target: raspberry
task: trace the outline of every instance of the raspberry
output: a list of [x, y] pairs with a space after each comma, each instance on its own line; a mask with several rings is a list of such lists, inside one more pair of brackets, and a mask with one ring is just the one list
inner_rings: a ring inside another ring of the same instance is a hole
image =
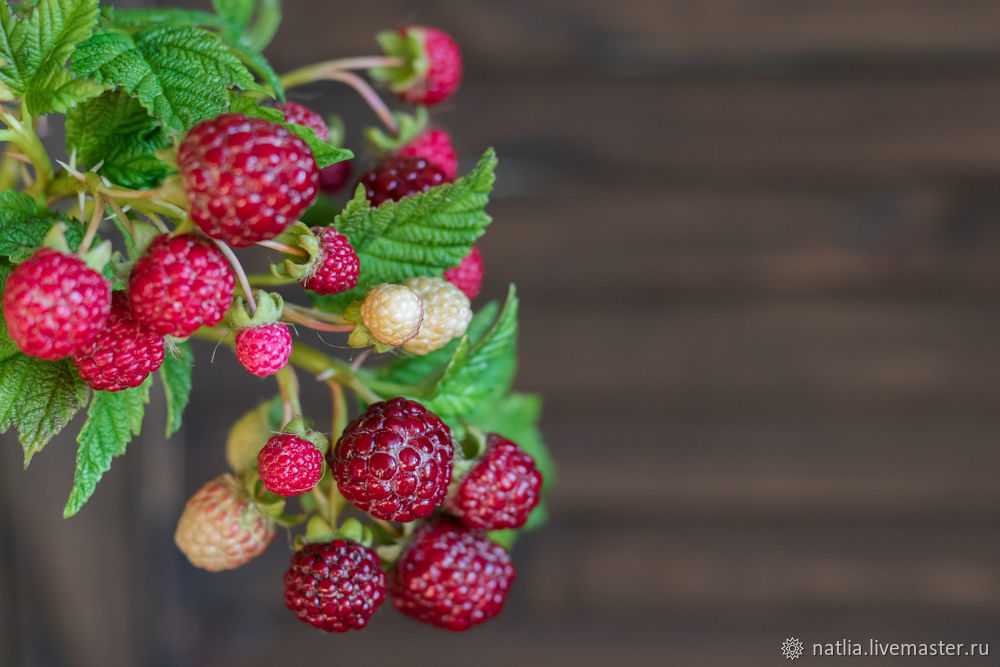
[[260, 476], [266, 488], [273, 493], [287, 497], [297, 495], [310, 490], [317, 484], [321, 477], [324, 457], [320, 451], [309, 441], [290, 433], [281, 433], [271, 436], [257, 456]]
[[112, 297], [111, 313], [106, 326], [93, 343], [77, 350], [73, 356], [73, 362], [81, 378], [95, 390], [118, 391], [140, 385], [149, 375], [160, 367], [164, 360], [164, 337], [146, 328], [132, 315], [126, 292], [115, 292]]
[[272, 375], [285, 367], [292, 351], [292, 339], [287, 326], [279, 322], [238, 331], [235, 338], [235, 345], [238, 361], [250, 372], [259, 376]]
[[424, 318], [417, 335], [403, 344], [405, 350], [418, 354], [425, 354], [442, 347], [454, 338], [464, 334], [472, 317], [472, 313], [469, 300], [456, 286], [439, 277], [418, 277], [406, 280], [404, 284], [412, 289], [419, 295], [423, 305]]
[[389, 577], [388, 586], [394, 605], [400, 612], [421, 622], [456, 631], [466, 630], [495, 616], [501, 611], [516, 572], [509, 555], [502, 547], [488, 539], [482, 532], [469, 530], [450, 520], [423, 525], [402, 553]]
[[286, 122], [303, 126], [312, 129], [320, 141], [326, 142], [329, 138], [329, 129], [322, 117], [318, 114], [303, 105], [293, 102], [287, 102], [277, 108], [284, 114]]
[[435, 415], [418, 403], [401, 398], [371, 404], [365, 413], [348, 425], [327, 458], [341, 494], [362, 510], [382, 519], [404, 522], [427, 516], [442, 502], [451, 478], [454, 451], [450, 429]]
[[363, 324], [380, 343], [393, 346], [398, 346], [417, 335], [423, 320], [422, 302], [418, 294], [405, 285], [381, 284], [370, 291], [361, 306], [360, 313]]
[[232, 112], [200, 123], [191, 130], [179, 147], [177, 161], [184, 180], [191, 217], [205, 233], [237, 247], [243, 247], [277, 236], [314, 201], [318, 185], [318, 168], [307, 144], [282, 125]]
[[454, 284], [471, 300], [476, 298], [480, 294], [484, 272], [484, 265], [482, 257], [478, 248], [473, 246], [470, 252], [459, 265], [443, 272], [445, 279]]
[[315, 261], [315, 268], [312, 274], [301, 281], [304, 288], [322, 295], [339, 293], [353, 288], [357, 285], [360, 268], [359, 259], [348, 239], [332, 227], [313, 227], [312, 231], [319, 240], [320, 251]]
[[276, 536], [275, 521], [262, 514], [252, 502], [233, 475], [224, 474], [206, 483], [189, 499], [178, 523], [175, 535], [175, 543], [193, 565], [211, 571], [217, 571], [236, 568], [248, 562], [262, 553]]
[[445, 183], [449, 180], [441, 169], [424, 158], [392, 156], [383, 161], [373, 169], [363, 174], [359, 182], [364, 185], [367, 198], [373, 206], [378, 206], [387, 200], [398, 201], [407, 196], [417, 193], [425, 192], [432, 187]]
[[111, 304], [111, 289], [109, 283], [97, 272], [89, 268], [84, 261], [75, 256], [64, 254], [49, 248], [41, 248], [28, 259], [17, 266], [7, 279], [2, 303], [8, 335], [25, 354], [42, 359], [55, 360], [68, 356], [93, 342], [108, 322]]
[[542, 474], [536, 469], [534, 459], [513, 442], [495, 434], [490, 434], [487, 439], [487, 449], [482, 458], [460, 481], [458, 488], [446, 501], [446, 508], [457, 516], [468, 528], [488, 530], [510, 529], [522, 526], [538, 502], [542, 481]]
[[449, 134], [441, 129], [431, 128], [420, 134], [408, 144], [398, 151], [399, 156], [423, 158], [441, 169], [448, 181], [453, 181], [457, 174], [457, 158]]
[[457, 89], [461, 81], [463, 68], [461, 52], [457, 44], [450, 35], [438, 29], [424, 26], [407, 26], [398, 31], [405, 36], [415, 36], [422, 41], [425, 54], [428, 60], [428, 68], [426, 73], [410, 87], [398, 94], [403, 101], [415, 104], [434, 105], [450, 97]]
[[172, 238], [168, 235], [162, 235], [154, 239], [145, 255], [138, 260], [131, 273], [129, 291], [133, 312], [138, 320], [157, 333], [185, 338], [201, 326], [213, 326], [222, 320], [232, 301], [235, 280], [224, 256], [212, 243], [194, 234], [188, 234]]
[[352, 541], [337, 539], [327, 543], [308, 543], [292, 555], [291, 564], [284, 576], [286, 606], [302, 621], [328, 632], [342, 632], [363, 628], [385, 599], [385, 577], [379, 556], [372, 550]]
[[348, 182], [350, 178], [352, 160], [345, 160], [325, 166], [320, 170], [319, 185], [321, 191], [326, 194], [334, 194], [343, 188]]

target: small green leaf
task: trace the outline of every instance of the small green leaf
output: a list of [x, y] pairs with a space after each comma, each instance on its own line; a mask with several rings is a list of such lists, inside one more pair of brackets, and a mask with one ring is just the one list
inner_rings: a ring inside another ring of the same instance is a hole
[[64, 519], [77, 513], [90, 497], [105, 472], [110, 469], [111, 462], [114, 457], [123, 454], [132, 437], [139, 434], [152, 380], [149, 376], [140, 386], [118, 392], [96, 391], [89, 408], [87, 418], [77, 439], [79, 444], [74, 485], [63, 512]]
[[80, 223], [68, 220], [56, 212], [41, 207], [28, 195], [12, 190], [0, 192], [0, 256], [7, 257], [14, 265], [25, 260], [38, 249], [53, 226], [60, 221], [65, 223], [64, 235], [70, 247], [75, 249], [81, 241], [84, 229]]
[[194, 358], [188, 342], [179, 342], [174, 345], [172, 350], [168, 350], [159, 372], [164, 386], [168, 413], [166, 432], [166, 437], [171, 437], [181, 426], [183, 413], [189, 401], [192, 384], [192, 366]]
[[260, 118], [273, 122], [280, 123], [306, 142], [312, 151], [318, 167], [322, 168], [334, 163], [353, 158], [353, 153], [347, 149], [334, 147], [328, 143], [321, 140], [317, 137], [314, 130], [298, 124], [284, 122], [284, 114], [278, 109], [261, 105], [250, 97], [239, 95], [233, 95], [231, 103], [231, 110], [248, 116]]
[[487, 433], [496, 433], [515, 442], [526, 452], [535, 459], [536, 466], [543, 476], [543, 489], [549, 488], [555, 480], [556, 471], [554, 462], [544, 442], [538, 424], [541, 414], [542, 401], [539, 395], [513, 392], [500, 400], [484, 404], [477, 413], [469, 416], [468, 420]]

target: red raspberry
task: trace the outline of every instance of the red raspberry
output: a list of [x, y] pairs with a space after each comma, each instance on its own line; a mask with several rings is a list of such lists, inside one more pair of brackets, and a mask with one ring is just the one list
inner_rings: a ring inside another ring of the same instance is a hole
[[184, 180], [191, 217], [205, 233], [237, 247], [245, 247], [278, 235], [314, 201], [318, 185], [318, 170], [309, 146], [281, 124], [237, 114], [225, 114], [216, 118], [204, 121], [191, 130], [179, 147], [177, 161]]
[[239, 330], [235, 338], [235, 345], [238, 361], [250, 372], [259, 376], [272, 375], [285, 367], [292, 351], [292, 339], [288, 328], [284, 323], [277, 322], [267, 325]]
[[303, 105], [293, 102], [288, 102], [278, 107], [284, 115], [286, 122], [303, 126], [312, 129], [320, 141], [326, 142], [329, 138], [329, 129], [322, 117]]
[[408, 157], [421, 157], [442, 169], [448, 181], [453, 181], [457, 174], [457, 158], [449, 134], [445, 131], [434, 127], [423, 132], [408, 144], [398, 151], [397, 155]]
[[353, 288], [357, 285], [360, 268], [359, 258], [347, 238], [332, 227], [313, 227], [312, 231], [318, 238], [320, 245], [320, 253], [316, 259], [315, 270], [311, 275], [301, 281], [304, 288], [322, 295], [339, 293]]
[[286, 606], [302, 621], [328, 632], [342, 632], [363, 628], [385, 599], [385, 577], [379, 556], [372, 550], [352, 541], [337, 539], [327, 543], [308, 543], [292, 555], [291, 564], [284, 576]]
[[512, 529], [522, 526], [539, 501], [542, 479], [541, 473], [536, 469], [534, 459], [513, 442], [491, 433], [487, 439], [487, 448], [482, 458], [461, 480], [457, 489], [446, 501], [446, 508], [456, 515], [469, 528], [487, 530]]
[[432, 187], [448, 182], [446, 175], [441, 169], [423, 158], [394, 156], [388, 158], [371, 170], [363, 174], [359, 182], [365, 186], [366, 196], [373, 206], [378, 206], [388, 200], [396, 201], [413, 194], [427, 191]]
[[482, 532], [470, 530], [450, 520], [423, 525], [402, 553], [389, 577], [388, 586], [394, 605], [400, 612], [421, 622], [456, 631], [466, 630], [495, 616], [501, 611], [516, 572], [509, 555], [502, 547], [488, 539]]
[[41, 248], [28, 259], [17, 266], [7, 279], [2, 303], [8, 335], [25, 354], [47, 360], [54, 360], [66, 357], [94, 341], [107, 323], [111, 306], [111, 289], [109, 283], [97, 272], [89, 268], [84, 261], [75, 256], [64, 254], [49, 248]]
[[324, 193], [329, 195], [337, 192], [343, 188], [348, 182], [350, 178], [352, 160], [345, 160], [326, 166], [320, 170], [320, 190]]
[[422, 41], [429, 64], [428, 70], [424, 76], [407, 89], [399, 93], [400, 99], [413, 104], [435, 105], [450, 97], [457, 89], [461, 81], [463, 70], [461, 51], [450, 35], [438, 29], [424, 26], [408, 26], [400, 29], [400, 34], [406, 36], [415, 36]]
[[158, 369], [164, 360], [164, 337], [146, 328], [132, 315], [126, 292], [114, 292], [110, 316], [106, 327], [90, 345], [77, 350], [73, 356], [73, 362], [80, 376], [95, 390], [118, 391], [140, 385], [150, 374]]
[[478, 247], [473, 246], [470, 252], [459, 265], [443, 272], [444, 278], [456, 286], [471, 300], [476, 298], [480, 294], [484, 273], [484, 263]]
[[212, 243], [194, 234], [181, 235], [173, 238], [165, 234], [154, 239], [145, 255], [138, 260], [131, 273], [129, 291], [132, 308], [137, 319], [155, 332], [185, 338], [201, 326], [213, 326], [222, 320], [232, 301], [235, 280], [224, 256]]
[[310, 490], [319, 482], [322, 472], [324, 458], [321, 452], [309, 441], [290, 433], [280, 433], [270, 437], [257, 456], [260, 476], [266, 488], [273, 493], [287, 497], [297, 495]]
[[380, 519], [404, 522], [428, 516], [442, 502], [451, 478], [454, 449], [450, 429], [435, 415], [418, 403], [401, 398], [371, 404], [364, 414], [349, 424], [333, 449], [326, 455], [341, 494], [362, 510]]

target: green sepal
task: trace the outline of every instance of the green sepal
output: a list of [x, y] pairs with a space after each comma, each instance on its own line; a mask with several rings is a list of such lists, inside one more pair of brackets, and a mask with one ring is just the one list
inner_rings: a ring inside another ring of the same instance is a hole
[[306, 526], [306, 531], [304, 538], [304, 543], [326, 543], [335, 539], [333, 528], [321, 517], [315, 515], [308, 519]]
[[349, 540], [361, 544], [366, 547], [371, 547], [374, 541], [374, 536], [370, 528], [365, 526], [355, 518], [352, 517], [347, 519], [343, 522], [335, 533], [334, 537], [340, 539]]
[[402, 58], [405, 62], [402, 66], [370, 68], [369, 73], [373, 79], [389, 83], [394, 92], [404, 91], [426, 76], [430, 66], [430, 59], [424, 47], [424, 32], [418, 28], [408, 28], [403, 35], [393, 30], [379, 32], [375, 37], [388, 57]]
[[283, 427], [282, 432], [295, 435], [312, 443], [321, 453], [325, 455], [330, 445], [329, 439], [323, 434], [309, 428], [305, 420], [301, 417], [297, 417]]
[[51, 227], [42, 240], [42, 247], [53, 249], [63, 254], [71, 254], [72, 252], [65, 237], [66, 225], [62, 222], [58, 222]]
[[113, 251], [111, 241], [104, 241], [91, 248], [84, 253], [79, 255], [79, 258], [84, 261], [87, 266], [98, 273], [103, 273], [105, 268], [110, 262]]
[[228, 314], [228, 321], [233, 329], [239, 330], [270, 325], [280, 320], [283, 309], [283, 299], [279, 293], [257, 290], [254, 294], [256, 305], [256, 311], [251, 313], [246, 299], [242, 296], [235, 298]]
[[301, 222], [296, 222], [274, 239], [277, 243], [300, 248], [308, 253], [307, 258], [293, 257], [286, 259], [281, 265], [271, 264], [271, 273], [277, 277], [286, 278], [296, 281], [300, 281], [312, 274], [315, 270], [321, 248], [318, 238], [313, 233], [310, 227]]
[[394, 137], [378, 127], [367, 127], [364, 131], [365, 138], [379, 151], [385, 153], [394, 153], [415, 139], [428, 125], [428, 115], [426, 107], [420, 106], [416, 108], [415, 115], [410, 115], [399, 111], [392, 113], [399, 130]]
[[239, 418], [232, 426], [227, 437], [225, 454], [228, 463], [235, 472], [240, 473], [256, 464], [259, 451], [263, 448], [271, 434], [279, 429], [282, 416], [282, 406], [280, 395], [260, 404]]

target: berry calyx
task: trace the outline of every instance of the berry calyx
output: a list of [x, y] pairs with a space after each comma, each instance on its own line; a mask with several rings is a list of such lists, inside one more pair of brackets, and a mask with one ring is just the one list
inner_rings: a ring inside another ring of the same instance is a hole
[[439, 277], [418, 277], [406, 280], [404, 284], [412, 289], [419, 295], [423, 305], [424, 318], [417, 335], [402, 344], [404, 349], [417, 354], [426, 354], [442, 347], [455, 338], [464, 334], [472, 318], [472, 313], [469, 300], [455, 285]]
[[201, 326], [213, 326], [221, 322], [231, 304], [235, 285], [235, 279], [224, 256], [211, 242], [192, 233], [175, 237], [164, 234], [154, 239], [147, 251], [136, 263], [130, 276], [129, 295], [133, 312], [138, 320], [157, 333], [185, 338]]
[[301, 104], [289, 101], [278, 107], [285, 117], [286, 122], [295, 124], [307, 127], [313, 130], [320, 141], [328, 141], [330, 134], [328, 126], [321, 116], [307, 107]]
[[384, 600], [386, 595], [386, 579], [379, 556], [371, 549], [350, 540], [336, 539], [326, 543], [308, 543], [292, 555], [291, 563], [284, 576], [285, 593], [284, 598], [286, 606], [302, 621], [327, 632], [345, 632], [352, 629], [362, 629]]
[[106, 326], [111, 308], [111, 287], [107, 280], [76, 256], [62, 253], [50, 248], [40, 248], [29, 258], [17, 266], [6, 281], [3, 297], [3, 310], [8, 334], [20, 350], [27, 355], [47, 360], [61, 359], [92, 343]]
[[287, 325], [278, 322], [267, 325], [239, 330], [235, 337], [235, 345], [238, 362], [250, 372], [259, 376], [266, 376], [274, 374], [286, 366], [292, 351], [292, 338]]
[[418, 294], [407, 286], [386, 283], [376, 287], [369, 292], [360, 308], [360, 316], [364, 325], [375, 339], [382, 344], [392, 346], [401, 345], [418, 334], [423, 318], [423, 309], [422, 302]]
[[446, 500], [446, 508], [455, 515], [469, 528], [488, 530], [520, 528], [538, 503], [543, 479], [535, 464], [534, 459], [513, 442], [494, 433], [487, 436], [487, 448], [480, 461], [462, 477], [456, 490]]
[[206, 483], [188, 500], [175, 532], [175, 543], [193, 565], [211, 571], [227, 570], [241, 566], [264, 552], [276, 535], [275, 522], [259, 511], [233, 475], [224, 474]]
[[463, 73], [463, 63], [460, 48], [450, 35], [441, 30], [425, 26], [407, 26], [399, 30], [400, 35], [407, 37], [414, 37], [422, 43], [426, 66], [425, 71], [407, 88], [398, 92], [399, 97], [404, 101], [414, 104], [435, 105], [447, 99], [458, 89]]
[[453, 181], [457, 174], [457, 158], [449, 135], [446, 131], [436, 128], [432, 128], [424, 131], [398, 151], [397, 155], [405, 157], [414, 157], [423, 158], [441, 169], [448, 181]]
[[108, 323], [92, 343], [77, 350], [73, 355], [72, 360], [81, 378], [94, 390], [117, 391], [138, 386], [153, 372], [161, 366], [164, 360], [164, 337], [146, 327], [133, 316], [126, 292], [114, 292]]
[[357, 285], [360, 269], [359, 258], [347, 238], [332, 227], [313, 227], [312, 231], [319, 243], [320, 249], [313, 263], [312, 273], [301, 281], [303, 287], [319, 295], [336, 294], [353, 288]]
[[495, 616], [501, 611], [516, 573], [508, 553], [499, 545], [489, 540], [482, 532], [470, 530], [449, 519], [422, 526], [401, 554], [388, 579], [388, 587], [394, 606], [402, 613], [418, 621], [455, 631], [466, 630]]
[[245, 247], [278, 235], [312, 203], [317, 193], [319, 174], [313, 155], [307, 144], [283, 125], [231, 112], [200, 123], [189, 132], [178, 149], [178, 166], [184, 179], [191, 219], [207, 234], [236, 247]]
[[484, 274], [484, 263], [478, 247], [473, 246], [470, 252], [459, 265], [443, 272], [444, 278], [456, 286], [471, 300], [475, 299], [480, 293]]
[[444, 171], [423, 157], [390, 156], [361, 176], [359, 183], [364, 185], [367, 199], [376, 207], [387, 201], [398, 201], [407, 196], [417, 193], [425, 192], [431, 188], [449, 181]]
[[375, 517], [392, 521], [406, 522], [427, 516], [442, 503], [451, 479], [454, 450], [450, 429], [434, 414], [418, 403], [401, 398], [371, 404], [367, 411], [348, 425], [327, 457], [340, 493], [359, 508]]
[[313, 443], [292, 433], [279, 433], [269, 438], [266, 445], [260, 451], [257, 458], [261, 480], [268, 490], [278, 495], [288, 497], [300, 494], [310, 490], [318, 483], [322, 474], [324, 458], [322, 454]]

